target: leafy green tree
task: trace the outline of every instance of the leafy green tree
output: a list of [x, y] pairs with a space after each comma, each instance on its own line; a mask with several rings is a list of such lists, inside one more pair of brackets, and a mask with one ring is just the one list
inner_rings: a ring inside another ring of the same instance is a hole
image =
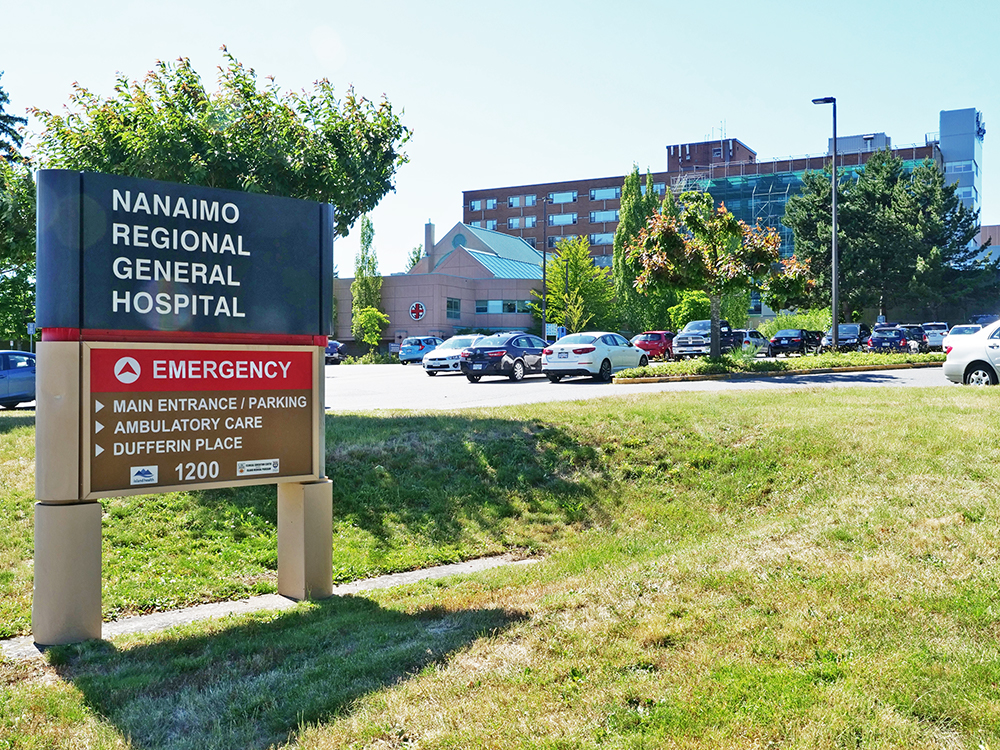
[[633, 332], [662, 328], [667, 325], [669, 317], [668, 308], [677, 302], [676, 292], [666, 286], [660, 286], [646, 294], [640, 294], [635, 287], [635, 281], [641, 270], [629, 259], [627, 248], [638, 235], [648, 220], [661, 207], [653, 184], [651, 174], [647, 172], [645, 193], [641, 189], [638, 166], [634, 165], [632, 171], [624, 180], [620, 202], [619, 223], [614, 236], [612, 270], [618, 328]]
[[382, 333], [390, 324], [390, 320], [386, 314], [373, 307], [365, 307], [354, 311], [352, 319], [352, 333], [356, 340], [362, 341], [368, 345], [370, 349], [376, 348], [381, 341]]
[[[0, 86], [0, 161], [16, 161], [19, 157], [19, 149], [22, 143], [22, 137], [17, 128], [18, 125], [26, 125], [26, 118], [15, 116], [5, 112], [5, 107], [9, 102], [9, 96]], [[4, 71], [0, 71], [1, 78]]]
[[14, 341], [28, 339], [27, 323], [34, 319], [35, 295], [34, 273], [35, 269], [34, 263], [30, 263], [0, 276], [0, 339]]
[[362, 216], [360, 227], [360, 243], [355, 262], [355, 273], [354, 280], [351, 285], [352, 299], [352, 309], [356, 311], [366, 308], [381, 309], [382, 304], [381, 297], [382, 278], [378, 270], [378, 263], [376, 253], [373, 246], [374, 231], [372, 223], [367, 216]]
[[65, 115], [32, 109], [45, 128], [37, 142], [38, 161], [44, 167], [78, 169], [292, 197], [334, 204], [338, 233], [345, 236], [358, 217], [374, 208], [385, 194], [394, 189], [394, 173], [408, 158], [401, 148], [410, 135], [384, 97], [377, 105], [348, 88], [341, 100], [328, 80], [318, 80], [308, 92], [282, 92], [273, 79], [259, 89], [255, 71], [240, 64], [223, 46], [224, 66], [220, 68], [217, 93], [208, 93], [187, 57], [172, 63], [161, 62], [140, 82], [119, 76], [113, 96], [105, 99], [76, 84]]
[[680, 195], [679, 212], [667, 210], [654, 214], [629, 249], [629, 256], [642, 270], [636, 280], [636, 287], [640, 292], [660, 284], [705, 292], [709, 297], [712, 338], [711, 356], [721, 356], [721, 303], [723, 296], [741, 294], [754, 287], [768, 289], [772, 278], [794, 272], [798, 267], [783, 267], [779, 262], [780, 237], [773, 228], [752, 227], [737, 219], [723, 206], [716, 208], [709, 193], [689, 191]]
[[[613, 318], [614, 289], [611, 282], [609, 269], [595, 266], [587, 236], [559, 240], [556, 245], [556, 256], [549, 261], [546, 279], [547, 301], [547, 320], [565, 326], [569, 332], [580, 331], [580, 326], [593, 321], [594, 327], [605, 328]], [[577, 296], [580, 309], [567, 316], [567, 305]], [[531, 307], [540, 320], [541, 305], [533, 303]], [[533, 296], [540, 300], [542, 296], [533, 291]]]
[[408, 271], [415, 267], [424, 256], [423, 249], [423, 244], [421, 243], [410, 251], [407, 260], [407, 271]]
[[26, 325], [33, 317], [34, 303], [35, 248], [35, 184], [28, 165], [22, 160], [7, 161], [0, 158], [0, 339], [22, 340], [28, 337]]
[[[996, 293], [998, 263], [987, 258], [974, 241], [979, 231], [978, 214], [967, 210], [956, 196], [954, 185], [947, 185], [940, 170], [931, 162], [924, 162], [907, 174], [901, 159], [887, 150], [875, 153], [856, 177], [838, 179], [838, 241], [840, 320], [849, 319], [842, 311], [875, 307], [885, 316], [890, 306], [906, 306], [935, 315], [942, 309], [981, 295]], [[830, 303], [831, 277], [831, 174], [829, 166], [822, 172], [805, 173], [802, 191], [788, 200], [783, 223], [793, 230], [796, 256], [808, 261], [817, 284], [805, 293], [810, 304], [817, 307]]]

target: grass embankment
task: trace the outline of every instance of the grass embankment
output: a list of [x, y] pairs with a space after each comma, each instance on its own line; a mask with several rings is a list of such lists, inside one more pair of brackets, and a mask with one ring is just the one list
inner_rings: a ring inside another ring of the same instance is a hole
[[920, 354], [885, 354], [858, 352], [846, 352], [836, 353], [828, 352], [815, 356], [800, 356], [765, 359], [739, 354], [727, 354], [719, 358], [702, 357], [680, 361], [654, 362], [645, 367], [624, 370], [614, 376], [619, 380], [642, 378], [659, 378], [677, 376], [696, 376], [788, 372], [855, 367], [871, 367], [918, 363], [943, 363], [946, 356], [938, 351]]
[[[0, 741], [19, 747], [126, 747], [224, 748], [262, 748], [287, 741], [301, 747], [605, 747], [986, 748], [1000, 741], [1000, 566], [1000, 390], [955, 388], [927, 390], [819, 390], [793, 393], [667, 394], [436, 416], [331, 417], [327, 457], [336, 488], [336, 560], [344, 577], [421, 563], [510, 547], [549, 553], [541, 565], [418, 584], [271, 613], [49, 651], [51, 666], [0, 663]], [[273, 536], [273, 519], [242, 493], [193, 493], [161, 501], [205, 506], [207, 516], [234, 521], [212, 525], [214, 545], [232, 552], [256, 528]], [[30, 424], [2, 431], [5, 514], [20, 510], [30, 539], [30, 482], [10, 479], [30, 469]], [[160, 511], [162, 526], [142, 539], [159, 577], [181, 579], [187, 574], [177, 534], [202, 539], [190, 516]], [[152, 495], [122, 515], [106, 502], [105, 552], [125, 527], [148, 524], [159, 499]], [[105, 557], [106, 600], [121, 601], [122, 567], [132, 550]], [[22, 569], [28, 559], [11, 545], [16, 534], [4, 538], [6, 561]], [[220, 565], [215, 590], [248, 585]], [[258, 521], [235, 523], [251, 506]], [[3, 584], [14, 592], [24, 572]]]

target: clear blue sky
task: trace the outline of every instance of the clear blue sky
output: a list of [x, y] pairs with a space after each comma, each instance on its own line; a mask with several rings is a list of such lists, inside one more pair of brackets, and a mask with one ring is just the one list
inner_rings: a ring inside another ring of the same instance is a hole
[[[983, 152], [983, 224], [1000, 224], [1000, 63], [996, 54], [1000, 4], [995, 0], [885, 2], [881, 0], [716, 2], [617, 2], [512, 0], [501, 3], [307, 0], [224, 2], [180, 0], [167, 3], [39, 0], [29, 3], [0, 0], [0, 16], [17, 25], [6, 29], [0, 52], [1, 84], [10, 95], [9, 113], [22, 114], [29, 105], [54, 110], [66, 103], [74, 80], [104, 96], [112, 91], [116, 71], [139, 79], [159, 60], [187, 56], [213, 89], [222, 44], [261, 76], [272, 75], [283, 88], [304, 89], [321, 76], [373, 99], [385, 94], [414, 133], [396, 187], [371, 215], [381, 272], [403, 271], [409, 250], [423, 241], [423, 224], [431, 218], [440, 236], [461, 218], [462, 190], [623, 174], [636, 162], [642, 169], [664, 170], [666, 146], [726, 134], [751, 146], [761, 159], [825, 152], [831, 131], [830, 106], [812, 106], [810, 99], [830, 95], [838, 98], [838, 132], [843, 135], [885, 131], [896, 145], [923, 143], [925, 133], [937, 131], [939, 110], [975, 107], [984, 113], [987, 129]], [[358, 231], [335, 245], [340, 276], [352, 276]]]

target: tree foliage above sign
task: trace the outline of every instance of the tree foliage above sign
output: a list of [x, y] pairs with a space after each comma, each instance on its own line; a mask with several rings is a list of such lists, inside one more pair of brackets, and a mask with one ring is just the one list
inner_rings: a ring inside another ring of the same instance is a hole
[[76, 83], [64, 114], [32, 110], [45, 127], [33, 149], [41, 166], [90, 171], [292, 197], [333, 204], [337, 210], [337, 232], [344, 236], [358, 217], [374, 208], [382, 197], [394, 188], [395, 171], [409, 159], [401, 149], [410, 136], [384, 96], [378, 104], [358, 95], [350, 87], [340, 99], [327, 79], [316, 81], [311, 91], [282, 92], [272, 78], [260, 89], [255, 71], [244, 66], [223, 46], [225, 65], [219, 68], [218, 91], [209, 94], [187, 57], [173, 63], [161, 62], [140, 83], [119, 75], [113, 96], [104, 99]]

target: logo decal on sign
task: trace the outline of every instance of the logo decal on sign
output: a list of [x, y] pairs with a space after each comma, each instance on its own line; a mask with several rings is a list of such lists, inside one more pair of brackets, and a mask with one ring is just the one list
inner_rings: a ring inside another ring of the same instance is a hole
[[415, 321], [419, 321], [426, 315], [426, 309], [422, 302], [417, 301], [412, 304], [409, 309], [409, 316]]
[[114, 367], [114, 373], [119, 382], [126, 384], [131, 384], [138, 380], [141, 373], [141, 368], [137, 360], [131, 357], [122, 357], [116, 363]]
[[158, 484], [158, 466], [153, 465], [151, 466], [131, 467], [130, 472], [130, 485], [137, 485]]

